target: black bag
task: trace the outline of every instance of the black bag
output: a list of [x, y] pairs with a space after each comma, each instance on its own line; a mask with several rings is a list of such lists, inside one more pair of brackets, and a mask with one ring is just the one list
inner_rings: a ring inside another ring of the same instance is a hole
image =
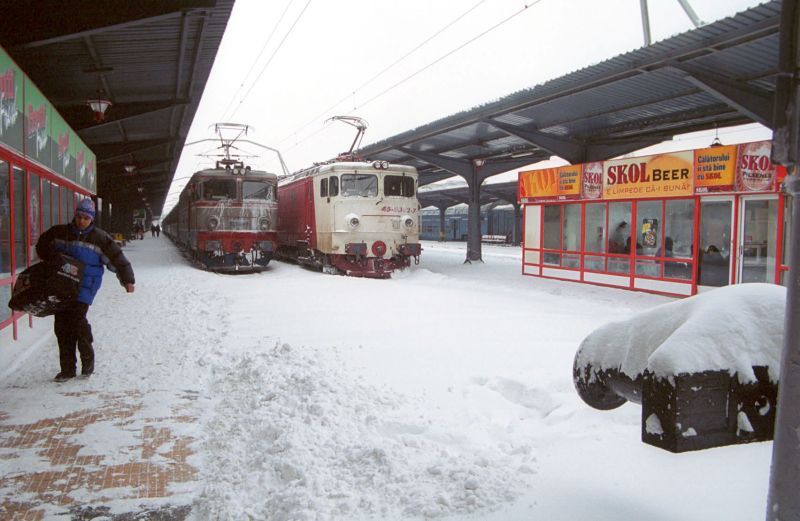
[[77, 299], [84, 268], [84, 263], [72, 257], [57, 252], [47, 261], [37, 263], [24, 270], [18, 277], [13, 287], [12, 297], [8, 304], [11, 309], [25, 312], [37, 317], [45, 317], [62, 310]]

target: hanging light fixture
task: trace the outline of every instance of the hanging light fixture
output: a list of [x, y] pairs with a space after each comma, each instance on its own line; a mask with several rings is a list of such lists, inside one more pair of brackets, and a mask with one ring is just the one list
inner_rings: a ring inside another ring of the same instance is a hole
[[87, 105], [90, 107], [94, 114], [94, 119], [95, 123], [99, 123], [105, 120], [105, 113], [109, 107], [113, 104], [106, 94], [103, 88], [99, 72], [97, 75], [97, 89], [95, 98], [87, 100]]
[[724, 145], [722, 143], [718, 136], [718, 129], [715, 125], [715, 136], [711, 144], [710, 143], [710, 147], [719, 147]]
[[136, 166], [132, 164], [127, 164], [122, 167], [127, 175], [133, 175], [136, 169]]

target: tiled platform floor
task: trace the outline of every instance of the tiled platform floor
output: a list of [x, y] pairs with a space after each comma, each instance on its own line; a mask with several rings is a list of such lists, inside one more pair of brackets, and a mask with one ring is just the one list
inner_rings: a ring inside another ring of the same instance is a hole
[[[197, 470], [186, 462], [191, 453], [192, 437], [176, 435], [169, 426], [184, 422], [195, 422], [196, 418], [188, 414], [185, 399], [181, 410], [174, 410], [170, 418], [141, 418], [141, 397], [134, 393], [112, 395], [95, 393], [94, 400], [100, 399], [101, 406], [57, 417], [41, 419], [34, 423], [16, 424], [0, 406], [0, 520], [45, 520], [55, 509], [71, 513], [58, 515], [58, 519], [84, 520], [99, 517], [106, 519], [183, 519], [188, 513], [189, 507], [174, 508], [168, 507], [155, 511], [109, 516], [107, 508], [102, 507], [103, 502], [118, 499], [168, 498], [170, 485], [196, 480]], [[115, 426], [133, 428], [137, 445], [126, 449], [126, 453], [136, 455], [136, 460], [121, 464], [101, 455], [79, 455], [81, 447], [73, 438], [95, 422], [110, 422]], [[34, 457], [36, 461], [29, 465], [18, 460]], [[63, 393], [76, 398], [89, 393]], [[25, 471], [26, 467], [37, 470]]]

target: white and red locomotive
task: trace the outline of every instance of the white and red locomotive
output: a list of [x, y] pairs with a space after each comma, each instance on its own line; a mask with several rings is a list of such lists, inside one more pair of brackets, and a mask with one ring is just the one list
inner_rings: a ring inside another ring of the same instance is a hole
[[173, 240], [186, 249], [207, 269], [215, 271], [258, 271], [266, 267], [272, 258], [276, 248], [277, 222], [277, 174], [246, 168], [241, 161], [226, 159], [217, 162], [215, 168], [202, 170], [194, 173], [180, 194], [179, 201], [163, 221], [163, 229]]
[[280, 203], [278, 214], [278, 258], [288, 259], [332, 273], [375, 278], [389, 278], [393, 271], [410, 266], [412, 256], [417, 263], [422, 249], [419, 242], [420, 220], [419, 203], [416, 196], [418, 177], [416, 169], [410, 166], [393, 164], [383, 161], [368, 162], [354, 160], [351, 156], [344, 159], [316, 165], [280, 180], [278, 188]]

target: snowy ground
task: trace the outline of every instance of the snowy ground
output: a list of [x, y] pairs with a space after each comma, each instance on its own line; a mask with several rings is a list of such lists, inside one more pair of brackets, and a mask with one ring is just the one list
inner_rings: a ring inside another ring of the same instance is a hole
[[[55, 341], [51, 338], [32, 349], [0, 381], [4, 407], [16, 422], [88, 406], [75, 391], [88, 389], [111, 395], [144, 395], [142, 417], [157, 417], [159, 409], [192, 397], [188, 404], [201, 420], [180, 427], [196, 439], [192, 464], [200, 469], [200, 486], [174, 491], [170, 503], [192, 504], [191, 519], [348, 520], [385, 519], [561, 520], [666, 521], [748, 520], [764, 518], [771, 443], [759, 443], [674, 455], [640, 442], [640, 406], [629, 404], [610, 412], [595, 411], [582, 403], [573, 388], [571, 366], [577, 347], [586, 335], [604, 323], [671, 300], [665, 297], [521, 276], [519, 248], [484, 246], [484, 263], [462, 264], [466, 252], [462, 243], [425, 243], [421, 264], [390, 280], [365, 280], [325, 275], [274, 261], [265, 273], [234, 276], [202, 272], [187, 265], [166, 238], [148, 238], [125, 247], [137, 275], [136, 293], [128, 296], [110, 275], [90, 312], [97, 354], [95, 376], [58, 385], [50, 381], [58, 370]], [[128, 444], [136, 426], [116, 427], [110, 421], [82, 440], [89, 452], [112, 455]], [[35, 458], [14, 464], [35, 467]], [[83, 491], [85, 502], [92, 502], [92, 491]], [[110, 504], [120, 512], [130, 505]]]

